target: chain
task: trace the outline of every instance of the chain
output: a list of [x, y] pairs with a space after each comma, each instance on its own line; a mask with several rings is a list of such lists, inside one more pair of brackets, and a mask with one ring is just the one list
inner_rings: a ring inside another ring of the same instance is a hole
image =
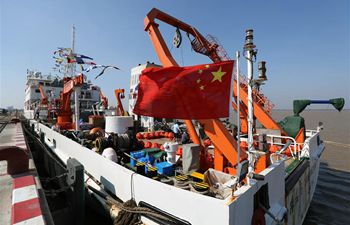
[[63, 173], [59, 175], [52, 177], [44, 177], [40, 178], [40, 181], [46, 183], [48, 183], [54, 180], [57, 180], [67, 176], [69, 174], [66, 172], [64, 173]]
[[58, 189], [50, 189], [44, 190], [44, 192], [46, 196], [54, 197], [58, 195], [60, 193], [64, 192], [69, 189], [71, 189], [69, 188], [73, 185], [66, 185], [68, 186], [64, 186]]
[[[64, 192], [69, 189], [72, 185], [71, 183], [71, 185], [67, 185], [62, 187], [58, 189], [48, 189], [44, 190], [45, 195], [47, 196], [54, 197], [63, 192]], [[44, 178], [40, 178], [40, 180], [47, 184], [48, 183], [52, 181], [58, 181], [60, 179], [68, 176], [68, 173], [66, 172], [59, 175], [52, 177]]]

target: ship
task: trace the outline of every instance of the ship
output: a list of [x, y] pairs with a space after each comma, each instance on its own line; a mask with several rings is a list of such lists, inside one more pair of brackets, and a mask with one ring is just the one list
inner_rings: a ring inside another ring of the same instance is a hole
[[[42, 72], [34, 70], [27, 70], [27, 77], [25, 90], [24, 113], [25, 118], [30, 119], [34, 119], [36, 111], [37, 109], [40, 119], [47, 119], [48, 111], [48, 103], [54, 104], [55, 99], [58, 99], [62, 90], [64, 86], [64, 79], [57, 75], [55, 76], [50, 74], [44, 75]], [[82, 111], [91, 112], [102, 100], [100, 93], [101, 93], [101, 88], [96, 85], [93, 85], [90, 80], [85, 84], [83, 85], [80, 91], [79, 96], [79, 100], [81, 107]], [[72, 102], [72, 106], [74, 106], [73, 95], [71, 98]], [[44, 104], [42, 103], [45, 98], [47, 102]]]
[[[265, 62], [258, 62], [259, 77], [254, 78], [253, 72], [254, 60], [257, 55], [256, 47], [253, 41], [253, 29], [248, 29], [245, 34], [244, 57], [247, 62], [247, 77], [240, 72], [240, 52], [236, 52], [235, 67], [232, 77], [230, 105], [230, 115], [226, 118], [198, 119], [194, 125], [191, 118], [180, 120], [176, 118], [169, 119], [134, 114], [133, 109], [137, 103], [140, 76], [145, 68], [165, 68], [178, 65], [167, 47], [158, 27], [157, 19], [177, 28], [172, 42], [176, 48], [182, 43], [181, 31], [188, 33], [193, 51], [207, 56], [215, 63], [224, 62], [230, 59], [227, 54], [214, 36], [204, 37], [197, 29], [155, 8], [146, 15], [145, 21], [145, 31], [149, 34], [161, 64], [148, 63], [131, 68], [131, 79], [128, 112], [125, 111], [119, 98], [118, 110], [90, 120], [82, 119], [90, 126], [83, 126], [79, 121], [79, 114], [101, 100], [98, 93], [99, 89], [88, 83], [82, 96], [74, 98], [68, 97], [68, 114], [55, 108], [52, 119], [46, 111], [35, 118], [34, 108], [45, 98], [40, 93], [39, 85], [43, 85], [44, 92], [59, 96], [66, 86], [71, 87], [67, 91], [72, 92], [76, 86], [82, 86], [86, 79], [80, 75], [61, 80], [43, 78], [40, 73], [29, 72], [26, 90], [25, 111], [26, 119], [22, 121], [28, 147], [35, 149], [34, 162], [51, 183], [42, 185], [48, 198], [51, 194], [72, 202], [74, 212], [68, 213], [66, 207], [56, 214], [54, 221], [58, 224], [64, 220], [71, 224], [82, 223], [84, 214], [84, 204], [88, 204], [100, 214], [111, 219], [116, 224], [180, 224], [223, 225], [228, 224], [245, 225], [302, 224], [313, 196], [317, 181], [321, 156], [325, 148], [320, 133], [323, 128], [321, 123], [314, 129], [306, 129], [304, 119], [300, 114], [309, 104], [332, 104], [338, 111], [344, 107], [344, 99], [314, 100], [294, 100], [294, 114], [277, 123], [271, 116], [272, 104], [261, 92], [261, 87], [267, 80]], [[189, 140], [181, 141], [171, 129], [177, 125], [190, 136]], [[231, 120], [237, 114], [235, 127]], [[80, 102], [84, 102], [85, 106], [79, 108]], [[91, 99], [85, 96], [90, 93]], [[70, 216], [63, 218], [64, 213]]]

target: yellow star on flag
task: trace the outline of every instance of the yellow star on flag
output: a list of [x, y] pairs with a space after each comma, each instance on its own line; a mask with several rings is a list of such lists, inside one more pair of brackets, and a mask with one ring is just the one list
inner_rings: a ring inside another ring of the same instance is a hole
[[199, 79], [198, 78], [197, 83], [200, 83], [201, 81], [201, 79]]
[[209, 68], [210, 66], [209, 65], [205, 65], [205, 68]]
[[226, 73], [227, 72], [223, 72], [221, 66], [220, 66], [219, 70], [215, 72], [211, 72], [213, 75], [213, 80], [210, 82], [213, 82], [217, 80], [217, 81], [222, 82], [222, 78]]
[[202, 74], [203, 70], [198, 70], [198, 73], [201, 74]]
[[200, 90], [204, 90], [204, 87], [206, 86], [201, 85], [200, 88]]

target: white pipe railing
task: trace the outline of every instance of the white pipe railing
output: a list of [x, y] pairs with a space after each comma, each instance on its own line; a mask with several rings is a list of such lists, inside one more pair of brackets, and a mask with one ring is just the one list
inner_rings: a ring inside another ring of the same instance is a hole
[[[289, 136], [285, 136], [275, 135], [266, 134], [267, 137], [270, 138], [270, 142], [269, 140], [268, 144], [273, 145], [277, 145], [282, 146], [286, 144], [284, 143], [280, 142], [276, 142], [273, 140], [277, 138], [281, 139], [290, 140], [293, 142], [292, 147], [293, 148], [294, 152], [291, 150], [290, 149], [291, 154], [293, 157], [294, 159], [297, 155], [298, 159], [300, 159], [300, 145], [304, 143], [297, 143], [295, 139]], [[254, 136], [259, 136], [259, 134], [255, 134]], [[291, 147], [290, 145], [288, 148], [289, 150]], [[257, 142], [259, 142], [258, 140]]]

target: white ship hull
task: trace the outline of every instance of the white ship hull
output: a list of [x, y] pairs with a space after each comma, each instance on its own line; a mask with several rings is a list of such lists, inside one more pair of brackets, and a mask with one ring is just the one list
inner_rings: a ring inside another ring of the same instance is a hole
[[[249, 186], [247, 185], [241, 187], [232, 196], [222, 200], [188, 191], [150, 179], [111, 161], [40, 123], [32, 120], [31, 123], [35, 125], [36, 132], [45, 134], [45, 142], [62, 161], [66, 163], [69, 158], [76, 158], [80, 163], [84, 165], [85, 170], [101, 183], [107, 189], [119, 198], [124, 201], [134, 198], [137, 203], [141, 201], [145, 202], [164, 211], [193, 224], [209, 225], [220, 224], [250, 225], [252, 220], [254, 205], [254, 195], [262, 185], [268, 184], [268, 193], [271, 212], [278, 217], [282, 217], [284, 213], [284, 207], [287, 207], [287, 224], [301, 224], [305, 216], [314, 192], [317, 180], [319, 164], [319, 158], [325, 146], [322, 143], [316, 144], [319, 133], [315, 132], [306, 139], [302, 154], [310, 156], [308, 162], [309, 166], [302, 173], [300, 178], [286, 196], [285, 187], [286, 181], [285, 165], [283, 161], [271, 165], [259, 174], [265, 175], [265, 180], [255, 182]], [[265, 214], [266, 225], [277, 224], [269, 215]], [[153, 222], [143, 217], [143, 221], [147, 224], [157, 224]]]

